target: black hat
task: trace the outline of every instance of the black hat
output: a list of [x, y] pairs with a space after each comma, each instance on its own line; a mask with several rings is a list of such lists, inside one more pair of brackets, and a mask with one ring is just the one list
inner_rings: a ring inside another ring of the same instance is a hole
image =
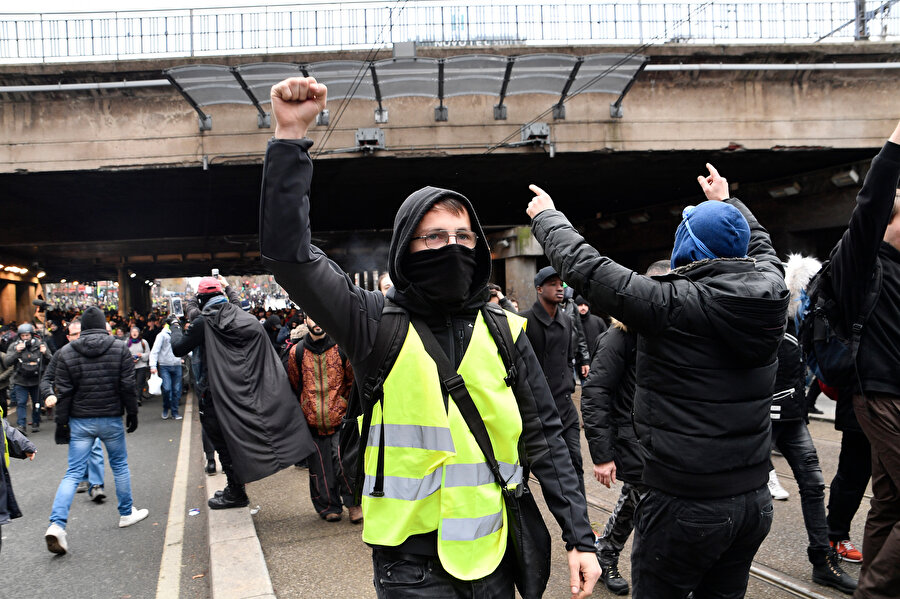
[[583, 296], [579, 295], [577, 295], [574, 299], [575, 304], [578, 305], [588, 305], [590, 308], [590, 302], [587, 301]]
[[91, 306], [85, 310], [81, 318], [82, 331], [85, 331], [91, 329], [99, 329], [106, 330], [106, 320], [101, 310], [95, 306]]
[[553, 277], [557, 277], [559, 276], [556, 270], [552, 266], [548, 266], [543, 268], [538, 271], [534, 278], [534, 286], [537, 287], [542, 286], [545, 281]]

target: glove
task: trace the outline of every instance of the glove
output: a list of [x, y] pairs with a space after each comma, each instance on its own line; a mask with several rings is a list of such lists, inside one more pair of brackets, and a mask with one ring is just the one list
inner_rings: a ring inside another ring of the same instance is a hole
[[180, 321], [178, 317], [174, 314], [170, 314], [167, 318], [165, 322], [171, 327], [172, 326], [180, 326]]
[[68, 424], [59, 423], [56, 427], [54, 438], [56, 444], [64, 445], [69, 444], [70, 438], [70, 429]]
[[135, 431], [138, 427], [138, 419], [137, 414], [126, 414], [126, 432], [131, 433]]

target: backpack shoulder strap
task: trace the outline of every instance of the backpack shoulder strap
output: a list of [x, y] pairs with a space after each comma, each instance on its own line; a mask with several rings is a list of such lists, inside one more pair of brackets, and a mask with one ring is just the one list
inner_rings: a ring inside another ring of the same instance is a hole
[[483, 317], [490, 333], [498, 348], [503, 364], [507, 371], [507, 375], [504, 380], [507, 386], [513, 387], [518, 377], [518, 370], [516, 364], [518, 353], [513, 340], [506, 312], [494, 303], [486, 303], [482, 310]]

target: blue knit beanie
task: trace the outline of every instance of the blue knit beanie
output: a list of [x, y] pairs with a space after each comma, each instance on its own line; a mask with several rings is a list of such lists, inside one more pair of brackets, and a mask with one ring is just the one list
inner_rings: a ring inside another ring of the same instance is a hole
[[747, 255], [750, 232], [748, 223], [739, 210], [730, 204], [718, 201], [706, 201], [696, 206], [688, 206], [683, 213], [683, 219], [676, 232], [675, 241], [670, 264], [673, 269], [702, 259], [743, 257]]

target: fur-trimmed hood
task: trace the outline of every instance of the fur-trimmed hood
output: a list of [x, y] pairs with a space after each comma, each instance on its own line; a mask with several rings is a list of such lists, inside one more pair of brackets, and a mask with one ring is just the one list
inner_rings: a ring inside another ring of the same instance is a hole
[[818, 273], [822, 265], [820, 261], [813, 257], [800, 254], [789, 254], [787, 262], [785, 264], [785, 279], [787, 287], [790, 293], [790, 302], [788, 306], [788, 315], [791, 319], [795, 317], [800, 306], [800, 292], [805, 290], [813, 276]]

